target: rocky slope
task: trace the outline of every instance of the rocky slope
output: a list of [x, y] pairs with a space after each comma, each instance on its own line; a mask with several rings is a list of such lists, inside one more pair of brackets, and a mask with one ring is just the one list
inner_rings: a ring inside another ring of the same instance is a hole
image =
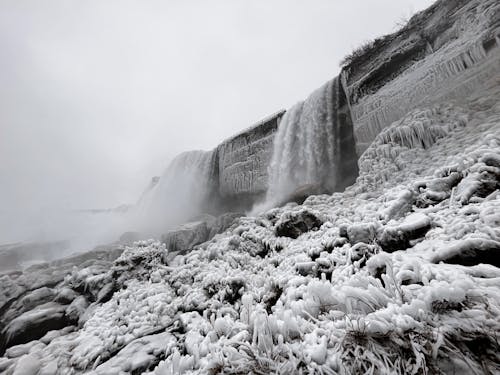
[[[96, 374], [141, 373], [169, 374], [190, 373], [227, 373], [238, 374], [291, 373], [346, 374], [369, 373], [451, 373], [492, 374], [500, 372], [499, 344], [496, 336], [500, 329], [500, 213], [500, 85], [493, 81], [490, 88], [464, 101], [438, 104], [412, 112], [377, 136], [360, 160], [360, 175], [355, 184], [342, 193], [309, 197], [302, 205], [291, 204], [271, 210], [258, 217], [244, 217], [224, 233], [182, 255], [169, 257], [170, 250], [156, 241], [140, 242], [126, 248], [117, 259], [90, 259], [85, 262], [73, 262], [71, 272], [63, 262], [3, 276], [1, 321], [4, 356], [0, 361], [0, 369], [8, 374], [92, 373]], [[39, 278], [50, 270], [51, 277]]]
[[404, 28], [393, 34], [382, 37], [363, 47], [353, 54], [341, 74], [350, 104], [358, 154], [362, 153], [381, 130], [400, 118], [413, 109], [448, 99], [467, 97], [484, 84], [497, 76], [500, 63], [498, 52], [500, 41], [500, 7], [497, 1], [439, 0], [431, 7], [413, 17]]
[[[500, 63], [498, 36], [499, 5], [494, 0], [474, 1], [442, 1], [411, 21], [403, 31], [385, 38], [376, 53], [368, 48], [354, 56], [342, 77], [345, 101], [337, 101], [337, 113], [353, 118], [353, 134], [359, 154], [359, 177], [344, 192], [311, 196], [300, 204], [292, 203], [266, 211], [254, 217], [204, 218], [164, 237], [165, 244], [151, 239], [0, 275], [0, 372], [8, 374], [211, 374], [500, 374], [500, 259]], [[406, 46], [419, 28], [437, 33], [426, 50]], [[212, 155], [196, 153], [186, 158], [210, 163], [211, 169], [221, 161]], [[237, 148], [227, 148], [224, 171], [238, 155]], [[245, 144], [260, 144], [255, 138]]]

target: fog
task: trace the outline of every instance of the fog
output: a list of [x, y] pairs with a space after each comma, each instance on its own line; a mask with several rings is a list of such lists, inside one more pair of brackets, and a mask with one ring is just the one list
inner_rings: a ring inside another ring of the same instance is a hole
[[135, 203], [153, 176], [160, 175], [175, 155], [190, 149], [212, 149], [222, 140], [281, 108], [288, 108], [338, 73], [341, 58], [364, 41], [392, 31], [413, 13], [430, 5], [431, 0], [332, 1], [328, 0], [300, 1], [284, 0], [262, 1], [141, 1], [1, 0], [0, 8], [0, 245], [20, 241], [45, 241], [82, 237], [95, 239], [92, 243], [77, 242], [79, 247], [88, 247], [99, 241], [108, 241], [125, 228], [120, 219], [84, 214], [75, 219], [74, 210], [112, 207]]

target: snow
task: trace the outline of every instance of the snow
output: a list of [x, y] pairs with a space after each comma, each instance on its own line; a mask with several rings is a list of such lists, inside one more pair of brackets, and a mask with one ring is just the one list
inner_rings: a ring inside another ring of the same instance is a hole
[[[459, 38], [387, 85], [378, 94], [398, 100], [362, 101], [353, 110], [356, 122], [372, 121], [366, 139], [374, 138], [359, 159], [359, 178], [342, 193], [309, 196], [302, 205], [289, 204], [252, 217], [242, 217], [227, 231], [181, 255], [156, 240], [141, 241], [127, 247], [114, 262], [75, 269], [61, 281], [64, 289], [83, 290], [86, 296], [61, 295], [73, 300], [64, 311], [65, 317], [79, 318], [75, 326], [47, 333], [38, 341], [12, 346], [0, 360], [0, 370], [10, 374], [61, 373], [113, 374], [118, 373], [181, 374], [229, 373], [240, 374], [284, 373], [343, 374], [500, 373], [500, 361], [497, 334], [500, 330], [500, 271], [498, 257], [500, 246], [500, 87], [490, 65], [480, 81], [471, 83], [464, 62], [473, 70], [486, 63], [486, 53], [473, 32], [481, 29], [480, 19], [473, 18], [464, 38]], [[333, 165], [332, 139], [324, 124], [331, 124], [332, 80], [284, 115], [276, 141], [271, 170], [271, 197], [275, 199], [303, 184], [323, 178], [322, 164]], [[180, 189], [177, 169], [199, 179], [189, 197], [203, 196], [208, 179], [197, 174], [205, 173], [213, 155], [199, 152], [182, 156], [149, 194], [169, 198], [167, 193]], [[463, 77], [465, 83], [449, 96], [427, 102], [416, 100], [449, 77]], [[303, 227], [291, 236], [277, 236], [277, 228], [287, 221], [296, 226], [306, 212], [323, 224]], [[5, 287], [4, 300], [25, 293], [6, 275], [0, 279]], [[45, 306], [24, 314], [10, 326], [42, 319]], [[31, 297], [43, 298], [45, 290], [40, 290]], [[171, 208], [169, 200], [161, 208]]]
[[[489, 19], [498, 9], [494, 1], [476, 1], [466, 3], [461, 11], [452, 16], [457, 18], [455, 25], [449, 32], [457, 34], [452, 37], [444, 33], [440, 33], [444, 40], [448, 39], [445, 44], [440, 46], [425, 58], [413, 64], [405, 71], [387, 82], [375, 93], [368, 93], [351, 105], [351, 111], [353, 118], [358, 149], [364, 151], [379, 132], [414, 109], [426, 107], [433, 103], [467, 97], [495, 78], [498, 70], [498, 47], [488, 53], [483, 46], [483, 40], [487, 39], [490, 34], [499, 34], [495, 29], [494, 19]], [[351, 91], [357, 91], [355, 86]]]
[[[478, 111], [473, 100], [468, 105], [448, 104], [410, 114], [387, 130], [402, 124], [410, 127], [417, 117], [444, 130], [439, 137], [423, 147], [417, 142], [399, 143], [382, 132], [361, 158], [360, 164], [392, 165], [395, 159], [404, 161], [405, 168], [388, 174], [381, 168], [362, 168], [357, 182], [344, 193], [310, 197], [301, 205], [290, 205], [272, 210], [259, 217], [241, 218], [238, 226], [183, 255], [177, 255], [169, 265], [164, 263], [165, 247], [153, 241], [140, 242], [126, 249], [112, 267], [118, 283], [127, 286], [116, 291], [108, 302], [95, 305], [80, 330], [54, 337], [44, 345], [21, 348], [11, 367], [23, 369], [58, 367], [58, 372], [85, 371], [97, 374], [142, 371], [158, 374], [195, 374], [224, 369], [225, 373], [292, 372], [342, 374], [372, 371], [386, 373], [418, 373], [433, 367], [446, 370], [466, 367], [479, 373], [481, 368], [499, 371], [495, 343], [488, 333], [500, 331], [500, 271], [491, 264], [465, 266], [440, 262], [463, 248], [500, 247], [499, 219], [500, 199], [496, 190], [485, 198], [464, 200], [460, 189], [451, 195], [452, 189], [500, 156], [500, 107], [497, 103]], [[275, 237], [275, 225], [282, 220], [305, 210], [319, 214], [325, 222], [320, 228], [303, 233], [296, 238]], [[421, 227], [428, 227], [418, 241], [390, 254], [379, 247], [377, 238], [385, 229], [412, 232]], [[88, 272], [84, 269], [67, 280], [81, 280], [90, 288], [106, 281], [107, 276]], [[486, 351], [481, 361], [465, 343], [485, 339]], [[429, 198], [429, 191], [446, 193]], [[461, 126], [448, 126], [458, 117]], [[71, 347], [70, 356], [62, 355]], [[490, 93], [500, 96], [498, 90]]]

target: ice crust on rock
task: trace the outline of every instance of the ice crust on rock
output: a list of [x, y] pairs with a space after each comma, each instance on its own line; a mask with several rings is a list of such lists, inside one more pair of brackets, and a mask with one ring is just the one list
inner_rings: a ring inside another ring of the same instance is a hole
[[[64, 263], [53, 263], [0, 275], [1, 372], [8, 374], [144, 374], [351, 374], [500, 373], [498, 334], [500, 330], [500, 172], [500, 92], [498, 63], [497, 1], [454, 2], [453, 24], [427, 46], [426, 56], [377, 87], [372, 75], [342, 83], [351, 105], [357, 139], [364, 151], [359, 160], [359, 178], [342, 193], [309, 196], [303, 203], [274, 208], [255, 217], [242, 217], [224, 232], [180, 255], [155, 240], [137, 242], [106, 255]], [[291, 181], [291, 191], [321, 174], [314, 144], [322, 148], [321, 155], [330, 155], [330, 129], [320, 128], [331, 123], [329, 110], [312, 103], [331, 104], [330, 90], [333, 80], [289, 112], [279, 140], [289, 140], [278, 146], [274, 165], [306, 166], [277, 177], [275, 181]], [[7, 340], [24, 328], [40, 310], [68, 320], [67, 327], [42, 326], [35, 339]], [[192, 153], [179, 158], [178, 165], [213, 166], [211, 153]], [[250, 187], [258, 180], [239, 175], [230, 181], [235, 190]], [[291, 156], [292, 133], [304, 135], [298, 155]], [[277, 236], [284, 223], [292, 229], [292, 236]], [[302, 116], [312, 129], [299, 127]]]
[[[500, 270], [497, 263], [500, 240], [500, 196], [498, 186], [489, 183], [498, 178], [496, 162], [500, 157], [500, 101], [483, 98], [500, 98], [500, 88], [493, 86], [467, 101], [442, 104], [413, 112], [381, 133], [361, 157], [360, 175], [356, 183], [341, 194], [310, 196], [302, 205], [292, 204], [270, 210], [258, 217], [243, 217], [227, 231], [166, 263], [167, 247], [154, 241], [139, 242], [126, 248], [110, 267], [77, 268], [64, 282], [64, 288], [81, 291], [90, 304], [77, 328], [50, 335], [29, 345], [11, 346], [0, 364], [9, 375], [18, 371], [103, 374], [144, 372], [153, 374], [260, 373], [348, 374], [361, 373], [499, 373], [498, 342], [494, 334], [500, 331]], [[322, 219], [314, 230], [303, 231], [295, 238], [276, 236], [276, 228], [289, 218], [301, 218], [307, 211]], [[108, 301], [98, 302], [98, 292], [111, 282], [115, 285]], [[491, 189], [459, 189], [460, 184], [473, 185], [484, 180]], [[385, 251], [384, 234], [396, 237], [398, 246]], [[439, 136], [430, 140], [427, 132], [413, 132], [421, 127], [435, 127]], [[42, 289], [29, 300], [34, 301], [50, 294]], [[417, 134], [424, 134], [425, 143], [413, 138]]]

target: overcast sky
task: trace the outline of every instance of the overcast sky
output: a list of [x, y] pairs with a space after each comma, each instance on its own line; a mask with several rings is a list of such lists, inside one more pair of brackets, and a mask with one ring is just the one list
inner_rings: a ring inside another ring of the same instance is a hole
[[[179, 0], [95, 1], [67, 0], [0, 0], [0, 212], [4, 215], [14, 213], [18, 218], [49, 207], [62, 208], [108, 207], [135, 201], [152, 176], [160, 174], [172, 157], [187, 149], [212, 149], [223, 139], [281, 108], [288, 108], [338, 73], [338, 64], [342, 57], [364, 41], [395, 30], [398, 22], [434, 2], [430, 0], [253, 0], [199, 1]], [[7, 233], [0, 231], [0, 244]]]

